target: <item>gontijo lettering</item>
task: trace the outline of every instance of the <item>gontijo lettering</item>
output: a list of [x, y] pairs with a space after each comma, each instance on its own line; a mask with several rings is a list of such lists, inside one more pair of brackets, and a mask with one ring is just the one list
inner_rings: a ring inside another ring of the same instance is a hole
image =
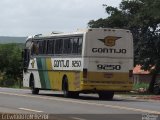
[[72, 68], [77, 67], [81, 67], [81, 61], [79, 60], [54, 60], [54, 64], [53, 67], [56, 68], [60, 68], [61, 67], [65, 68], [74, 67]]
[[105, 48], [92, 48], [92, 52], [95, 53], [113, 53], [122, 54], [126, 54], [127, 52], [127, 50], [125, 49], [119, 49]]
[[69, 60], [54, 60], [54, 67], [69, 67]]

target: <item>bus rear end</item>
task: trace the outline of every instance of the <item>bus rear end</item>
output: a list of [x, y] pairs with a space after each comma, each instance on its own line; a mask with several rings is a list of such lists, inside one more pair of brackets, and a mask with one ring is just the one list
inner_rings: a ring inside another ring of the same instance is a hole
[[132, 79], [133, 57], [133, 40], [132, 35], [129, 30], [117, 29], [89, 29], [87, 33], [86, 32], [86, 37], [84, 45], [84, 50], [83, 71], [83, 82], [81, 83], [81, 87], [82, 91], [91, 92], [96, 92], [98, 93], [100, 98], [111, 99], [113, 98], [114, 92], [128, 91], [132, 90]]

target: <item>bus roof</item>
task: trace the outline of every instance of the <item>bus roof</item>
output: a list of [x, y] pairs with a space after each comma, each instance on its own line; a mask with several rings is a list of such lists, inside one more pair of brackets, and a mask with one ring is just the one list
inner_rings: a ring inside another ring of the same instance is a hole
[[86, 33], [90, 31], [102, 30], [107, 31], [123, 31], [130, 32], [130, 31], [125, 29], [121, 29], [107, 28], [89, 28], [87, 29], [77, 29], [77, 31], [68, 33], [56, 32], [51, 32], [51, 34], [39, 34], [31, 36], [28, 37], [27, 40], [34, 39], [49, 38], [61, 36], [70, 36], [68, 35], [72, 36], [75, 35], [73, 36], [77, 35], [81, 35]]

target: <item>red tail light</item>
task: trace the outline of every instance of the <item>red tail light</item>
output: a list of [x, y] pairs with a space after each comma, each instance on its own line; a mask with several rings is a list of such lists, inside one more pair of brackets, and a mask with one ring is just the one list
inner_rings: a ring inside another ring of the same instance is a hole
[[87, 69], [83, 69], [83, 78], [87, 78]]
[[133, 75], [133, 70], [129, 70], [129, 77], [132, 77]]

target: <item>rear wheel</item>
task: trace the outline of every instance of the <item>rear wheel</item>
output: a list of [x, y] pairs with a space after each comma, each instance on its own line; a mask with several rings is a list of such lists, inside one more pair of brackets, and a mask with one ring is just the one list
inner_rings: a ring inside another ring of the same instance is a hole
[[112, 100], [114, 95], [114, 92], [110, 91], [100, 91], [99, 93], [98, 91], [99, 98], [103, 100]]
[[79, 94], [78, 92], [69, 91], [69, 89], [68, 80], [66, 76], [63, 80], [62, 84], [62, 88], [64, 96], [64, 97], [69, 98], [69, 97], [76, 98], [80, 95]]
[[34, 77], [32, 75], [30, 78], [30, 87], [33, 95], [34, 94], [38, 94], [39, 93], [39, 89], [37, 88], [35, 88], [35, 86]]

